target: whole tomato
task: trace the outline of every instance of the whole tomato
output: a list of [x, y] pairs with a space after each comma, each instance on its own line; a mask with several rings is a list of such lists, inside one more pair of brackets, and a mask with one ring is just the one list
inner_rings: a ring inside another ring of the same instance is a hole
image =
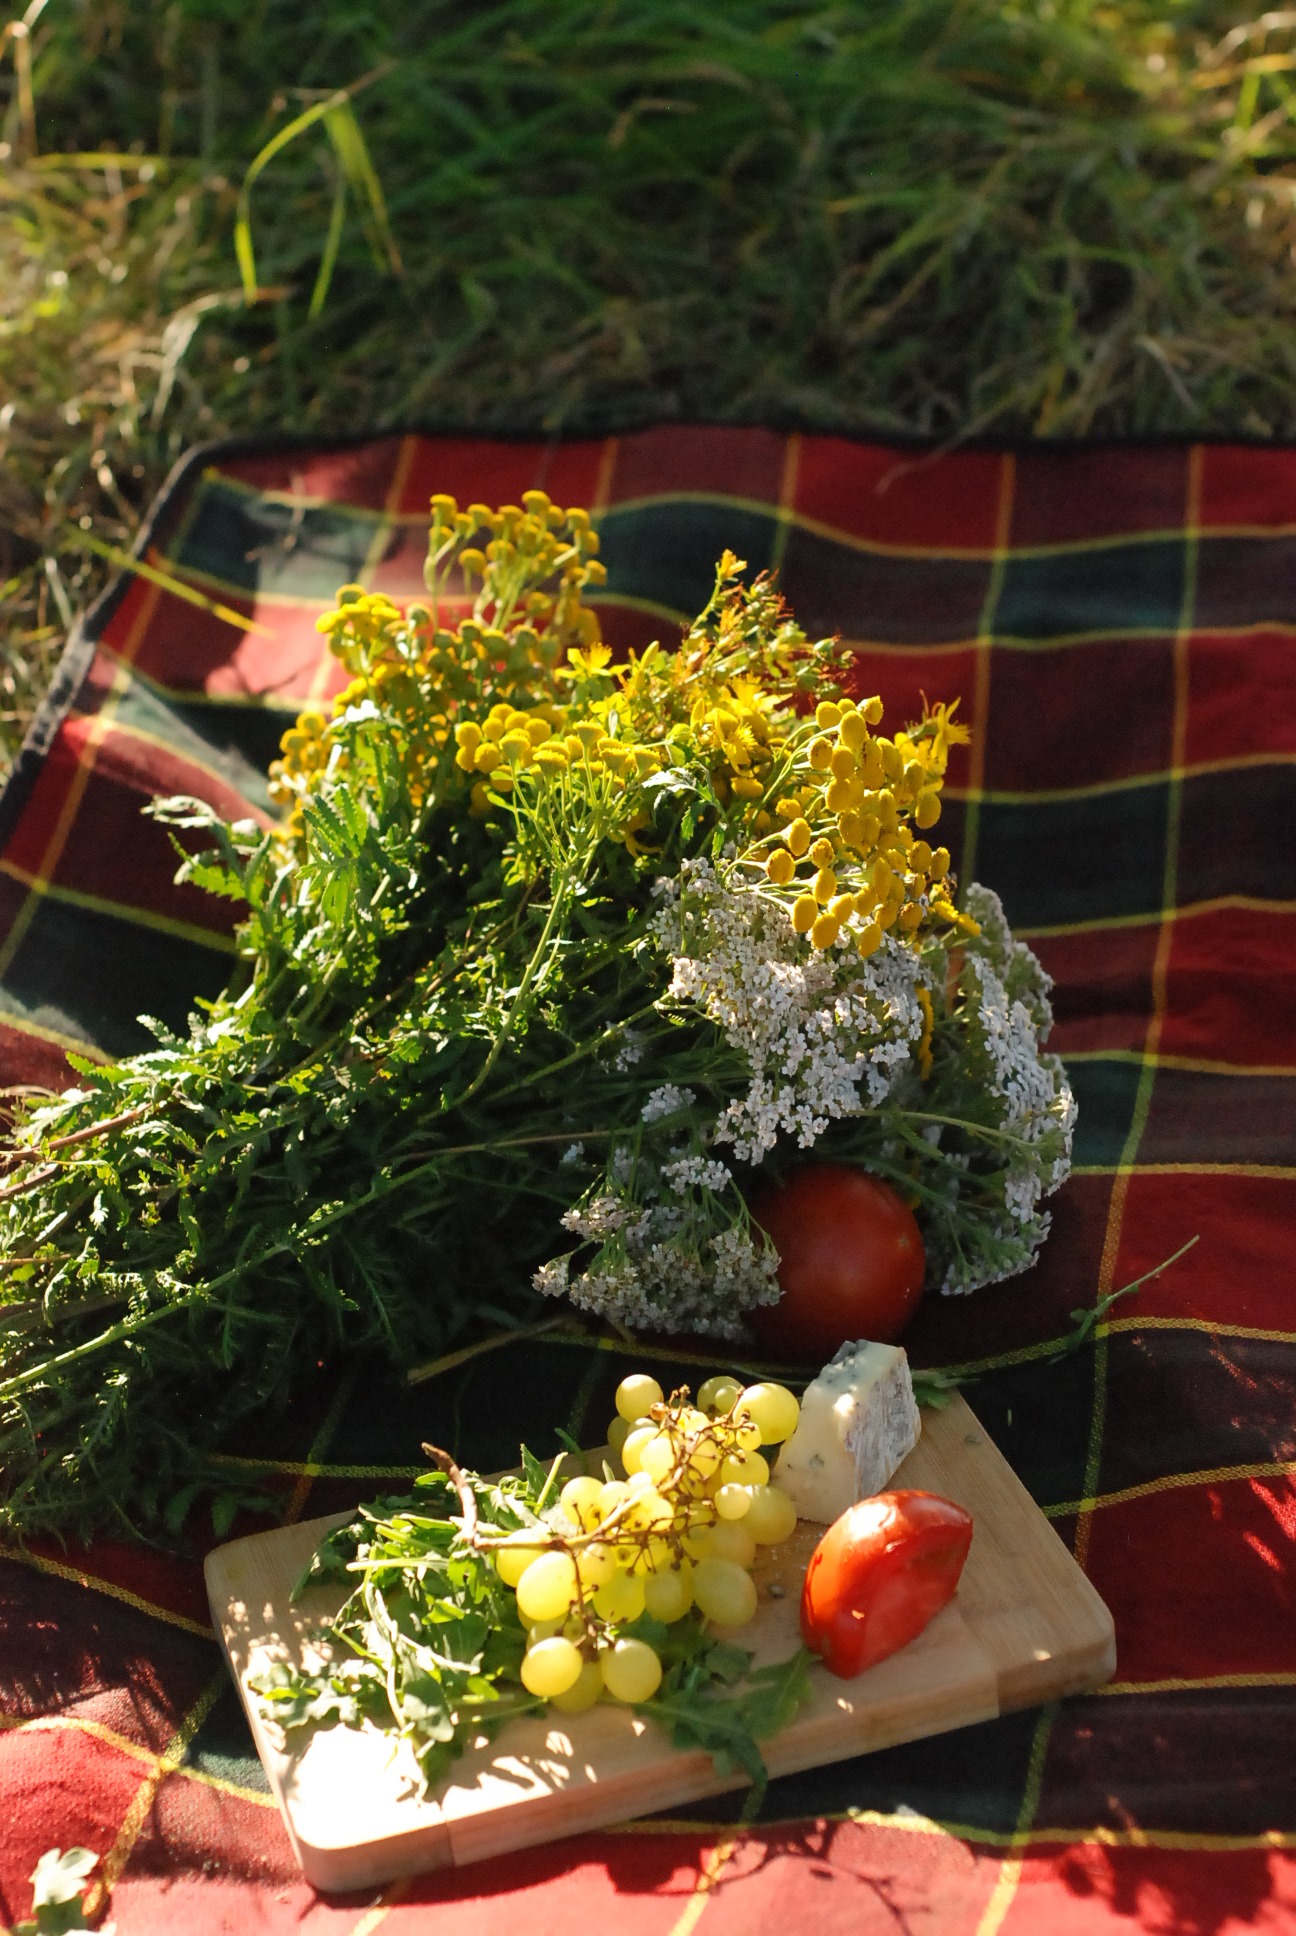
[[910, 1643], [954, 1596], [972, 1538], [972, 1516], [949, 1499], [921, 1491], [896, 1491], [862, 1500], [840, 1517], [823, 1536], [807, 1567], [801, 1605], [801, 1632], [807, 1647], [821, 1656], [829, 1672], [850, 1679]]
[[890, 1185], [855, 1166], [825, 1163], [804, 1165], [753, 1198], [749, 1207], [756, 1222], [768, 1232], [780, 1256], [778, 1278], [783, 1294], [778, 1303], [753, 1310], [750, 1319], [763, 1345], [774, 1355], [809, 1362], [827, 1361], [843, 1342], [865, 1339], [890, 1344], [899, 1338], [920, 1300], [925, 1271], [925, 1253], [921, 1234], [911, 1211]]

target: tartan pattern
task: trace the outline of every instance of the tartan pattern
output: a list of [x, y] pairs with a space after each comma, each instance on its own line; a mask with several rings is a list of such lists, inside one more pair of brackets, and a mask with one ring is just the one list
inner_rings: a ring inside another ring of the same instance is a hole
[[[1125, 1927], [1296, 1929], [1296, 1344], [1287, 1235], [1296, 1194], [1296, 1017], [1291, 964], [1296, 931], [1296, 450], [1175, 444], [933, 452], [755, 430], [670, 427], [614, 440], [548, 445], [409, 436], [335, 445], [217, 446], [185, 462], [145, 531], [144, 572], [118, 580], [82, 629], [0, 807], [0, 1065], [8, 1082], [60, 1083], [65, 1049], [113, 1055], [141, 1045], [140, 1011], [182, 1026], [193, 997], [217, 990], [229, 969], [228, 908], [172, 884], [172, 850], [138, 808], [155, 791], [193, 791], [239, 813], [264, 809], [264, 770], [287, 720], [340, 683], [313, 621], [343, 579], [416, 596], [430, 491], [500, 502], [535, 484], [596, 511], [610, 577], [600, 602], [605, 634], [622, 647], [666, 637], [705, 600], [720, 549], [774, 566], [807, 629], [842, 631], [894, 723], [931, 697], [961, 697], [975, 740], [955, 755], [941, 833], [965, 873], [990, 883], [1056, 979], [1056, 1035], [1081, 1101], [1075, 1176], [1055, 1202], [1054, 1234], [1028, 1279], [923, 1308], [909, 1342], [915, 1362], [978, 1369], [971, 1402], [1114, 1609], [1118, 1679], [1093, 1696], [775, 1782], [756, 1822], [729, 1796], [682, 1822], [658, 1818], [352, 1901], [316, 1899], [300, 1881], [210, 1634], [198, 1567], [114, 1544], [0, 1554], [0, 1785], [12, 1825], [0, 1851], [0, 1911], [26, 1912], [26, 1876], [44, 1847], [80, 1841], [105, 1854], [120, 1930], [466, 1931], [491, 1936], [524, 1915], [538, 1936], [608, 1914], [631, 1936], [687, 1936], [704, 1910], [710, 1936], [784, 1923], [868, 1931], [908, 1919], [952, 1936]], [[603, 1423], [624, 1354], [535, 1339], [405, 1392], [330, 1380], [227, 1454], [231, 1472], [280, 1487], [292, 1519], [352, 1502], [412, 1472], [428, 1435], [485, 1468]], [[1099, 1328], [1092, 1350], [1049, 1364], [1072, 1311], [1152, 1266], [1196, 1232], [1199, 1245]], [[678, 1359], [636, 1358], [669, 1377]]]

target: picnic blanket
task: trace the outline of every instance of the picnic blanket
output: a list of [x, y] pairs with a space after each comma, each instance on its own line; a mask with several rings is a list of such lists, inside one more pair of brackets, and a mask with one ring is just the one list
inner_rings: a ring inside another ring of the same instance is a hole
[[[0, 1570], [0, 1914], [27, 1913], [27, 1875], [45, 1848], [81, 1843], [101, 1854], [121, 1936], [154, 1931], [552, 1936], [613, 1921], [621, 1936], [765, 1931], [967, 1933], [1296, 1930], [1296, 1339], [1291, 1260], [1296, 1188], [1296, 450], [1178, 443], [931, 451], [753, 430], [671, 427], [604, 441], [529, 444], [410, 434], [344, 444], [229, 444], [197, 452], [174, 475], [143, 533], [140, 571], [117, 580], [80, 630], [0, 806], [0, 1082], [63, 1085], [67, 1049], [109, 1057], [147, 1044], [140, 1013], [177, 1026], [228, 974], [230, 908], [172, 883], [173, 851], [138, 808], [154, 792], [195, 792], [234, 812], [265, 804], [264, 771], [287, 721], [338, 683], [313, 621], [344, 580], [417, 596], [429, 493], [502, 503], [534, 485], [595, 511], [610, 579], [599, 603], [605, 634], [621, 647], [672, 636], [706, 598], [721, 548], [775, 568], [805, 628], [848, 638], [894, 722], [956, 694], [974, 733], [951, 773], [942, 832], [963, 877], [988, 882], [1056, 980], [1056, 1035], [1081, 1104], [1074, 1175], [1055, 1201], [1054, 1232], [1030, 1275], [967, 1299], [929, 1299], [909, 1339], [915, 1362], [975, 1369], [970, 1402], [1114, 1610], [1117, 1680], [1096, 1694], [772, 1783], [758, 1817], [744, 1821], [741, 1795], [348, 1900], [318, 1898], [300, 1880], [209, 1625], [198, 1562], [117, 1544], [4, 1552]], [[554, 1427], [599, 1436], [625, 1355], [532, 1340], [414, 1389], [334, 1372], [227, 1454], [231, 1468], [277, 1485], [294, 1520], [394, 1488], [430, 1436], [485, 1470], [555, 1446]], [[1083, 1350], [1051, 1361], [1073, 1312], [1137, 1277], [1195, 1235], [1189, 1255], [1110, 1313]]]

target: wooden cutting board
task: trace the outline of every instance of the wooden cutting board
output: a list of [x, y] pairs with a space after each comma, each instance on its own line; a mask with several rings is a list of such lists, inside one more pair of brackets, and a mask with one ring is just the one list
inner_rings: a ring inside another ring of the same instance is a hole
[[[718, 1776], [707, 1754], [674, 1750], [660, 1729], [626, 1709], [603, 1704], [577, 1717], [524, 1718], [461, 1759], [449, 1780], [420, 1800], [413, 1757], [376, 1731], [336, 1728], [285, 1737], [264, 1716], [246, 1681], [273, 1660], [300, 1661], [310, 1633], [341, 1601], [336, 1589], [313, 1588], [294, 1606], [290, 1591], [323, 1534], [350, 1515], [334, 1515], [227, 1544], [210, 1554], [205, 1567], [211, 1606], [266, 1771], [305, 1876], [320, 1890], [354, 1890], [423, 1870], [466, 1863], [744, 1786], [743, 1778]], [[891, 1483], [945, 1494], [973, 1513], [975, 1534], [957, 1597], [912, 1645], [848, 1683], [814, 1667], [815, 1696], [787, 1729], [762, 1745], [771, 1774], [789, 1773], [968, 1724], [1099, 1685], [1115, 1671], [1114, 1631], [1109, 1611], [964, 1402], [956, 1395], [945, 1410], [924, 1412], [924, 1437]], [[785, 1659], [798, 1647], [799, 1584], [822, 1528], [804, 1523], [783, 1547], [762, 1550], [758, 1615], [738, 1637], [763, 1664]]]

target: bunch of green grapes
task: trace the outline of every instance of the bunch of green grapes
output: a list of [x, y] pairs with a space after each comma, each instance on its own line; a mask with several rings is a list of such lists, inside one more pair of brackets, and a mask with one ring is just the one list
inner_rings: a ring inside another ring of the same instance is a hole
[[530, 1636], [520, 1673], [526, 1688], [568, 1714], [590, 1708], [603, 1694], [633, 1704], [651, 1699], [662, 1679], [662, 1659], [646, 1639], [625, 1630], [645, 1615], [668, 1626], [691, 1614], [724, 1629], [742, 1628], [756, 1614], [757, 1590], [750, 1573], [759, 1547], [784, 1541], [798, 1520], [791, 1498], [774, 1484], [762, 1448], [781, 1444], [796, 1428], [800, 1408], [793, 1394], [775, 1383], [744, 1387], [725, 1375], [704, 1382], [693, 1405], [686, 1387], [666, 1398], [656, 1379], [635, 1374], [619, 1385], [609, 1443], [622, 1462], [626, 1478], [575, 1477], [563, 1487], [543, 1544], [531, 1533], [513, 1535], [494, 1546], [494, 1562], [501, 1579], [516, 1590], [518, 1613]]

